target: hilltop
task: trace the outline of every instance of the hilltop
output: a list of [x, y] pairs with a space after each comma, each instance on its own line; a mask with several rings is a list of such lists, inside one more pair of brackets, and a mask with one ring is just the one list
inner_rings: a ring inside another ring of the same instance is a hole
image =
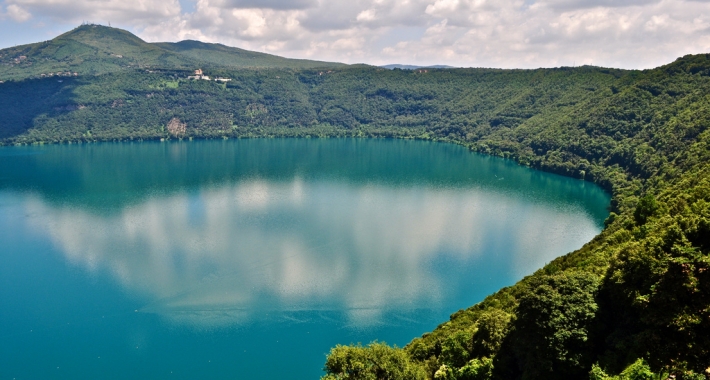
[[248, 68], [286, 68], [297, 69], [320, 68], [333, 68], [346, 66], [345, 64], [339, 63], [297, 59], [291, 59], [269, 54], [255, 52], [233, 47], [226, 46], [221, 44], [207, 43], [191, 40], [186, 40], [175, 43], [155, 43], [154, 45], [185, 57], [189, 57], [204, 63], [204, 67], [212, 67], [235, 68], [243, 67]]
[[397, 64], [389, 64], [387, 65], [383, 65], [379, 67], [390, 69], [414, 70], [421, 69], [452, 69], [457, 67], [445, 65], [441, 65], [419, 66], [415, 65]]
[[273, 55], [234, 48], [219, 44], [210, 44], [197, 41], [183, 41], [175, 43], [148, 43], [129, 32], [121, 29], [98, 25], [82, 25], [49, 41], [13, 47], [0, 50], [0, 80], [17, 80], [39, 77], [50, 74], [63, 76], [84, 75], [94, 75], [139, 69], [181, 69], [188, 70], [198, 68], [288, 68], [292, 69], [341, 67], [346, 65], [337, 63], [285, 58]]

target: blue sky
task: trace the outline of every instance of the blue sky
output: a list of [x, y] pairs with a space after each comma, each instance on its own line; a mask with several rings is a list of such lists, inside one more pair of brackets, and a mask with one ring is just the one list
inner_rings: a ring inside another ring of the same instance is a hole
[[665, 0], [408, 0], [254, 0], [0, 0], [0, 48], [50, 39], [86, 21], [123, 28], [150, 42], [195, 39], [290, 57], [373, 64], [401, 63], [410, 64], [443, 64], [466, 67], [532, 68], [591, 64], [601, 66], [629, 68], [649, 68], [667, 63], [684, 54], [710, 52], [710, 1]]

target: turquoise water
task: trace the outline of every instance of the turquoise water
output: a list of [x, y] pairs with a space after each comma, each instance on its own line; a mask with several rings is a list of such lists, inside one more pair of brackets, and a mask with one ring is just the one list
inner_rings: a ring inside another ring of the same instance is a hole
[[155, 143], [128, 143], [0, 148], [0, 379], [236, 379], [247, 378], [292, 379], [319, 378], [327, 350], [337, 343], [366, 342], [377, 339], [401, 346], [447, 319], [450, 314], [535, 271], [554, 258], [582, 246], [601, 230], [610, 198], [593, 184], [524, 168], [506, 160], [472, 154], [460, 146], [419, 141], [339, 139], [258, 139], [244, 140]]

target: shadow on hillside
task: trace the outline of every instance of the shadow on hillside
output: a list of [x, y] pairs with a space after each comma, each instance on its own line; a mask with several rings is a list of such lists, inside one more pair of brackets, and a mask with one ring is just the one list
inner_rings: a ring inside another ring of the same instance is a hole
[[77, 78], [55, 76], [51, 78], [33, 79], [0, 83], [0, 143], [9, 144], [20, 142], [19, 137], [35, 126], [39, 119], [46, 117], [55, 117], [78, 109], [82, 106], [75, 102], [76, 96], [74, 92], [75, 88], [83, 82]]

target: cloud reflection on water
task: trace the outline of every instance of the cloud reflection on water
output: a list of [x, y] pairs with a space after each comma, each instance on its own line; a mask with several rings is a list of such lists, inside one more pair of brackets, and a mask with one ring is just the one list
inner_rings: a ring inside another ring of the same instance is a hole
[[594, 221], [583, 209], [569, 204], [561, 208], [489, 191], [421, 186], [356, 185], [331, 181], [305, 182], [296, 176], [290, 181], [251, 180], [165, 196], [153, 196], [139, 204], [125, 207], [122, 211], [103, 214], [73, 206], [55, 206], [36, 196], [27, 198], [26, 211], [42, 216], [31, 219], [32, 227], [45, 232], [70, 262], [97, 274], [108, 270], [130, 293], [137, 293], [151, 301], [140, 311], [156, 313], [172, 321], [202, 328], [246, 323], [266, 312], [344, 310], [351, 326], [362, 327], [377, 324], [385, 311], [438, 307], [445, 303], [461, 282], [432, 264], [443, 259], [481, 271], [488, 257], [505, 252], [510, 278], [521, 278], [553, 258], [581, 246], [599, 231]]

